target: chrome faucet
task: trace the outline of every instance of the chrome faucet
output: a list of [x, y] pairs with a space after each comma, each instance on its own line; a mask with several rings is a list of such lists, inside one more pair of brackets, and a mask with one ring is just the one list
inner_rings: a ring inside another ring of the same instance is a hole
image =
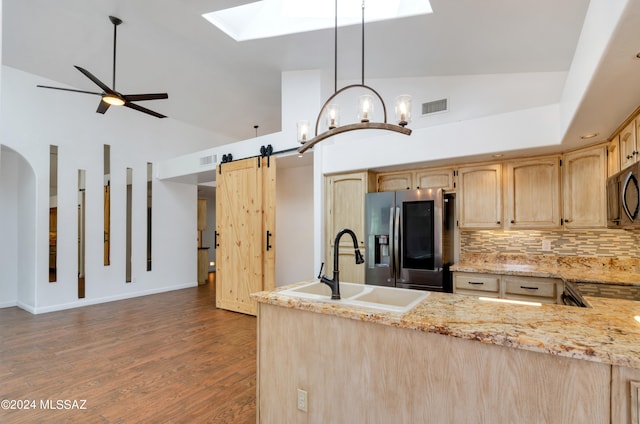
[[334, 254], [333, 275], [333, 279], [330, 279], [324, 275], [322, 275], [322, 267], [321, 267], [319, 277], [321, 282], [328, 285], [331, 289], [331, 299], [340, 299], [339, 272], [339, 241], [344, 234], [349, 234], [353, 241], [355, 256], [355, 260], [356, 264], [360, 264], [364, 263], [364, 259], [358, 247], [356, 235], [351, 229], [342, 229], [336, 236], [334, 243]]

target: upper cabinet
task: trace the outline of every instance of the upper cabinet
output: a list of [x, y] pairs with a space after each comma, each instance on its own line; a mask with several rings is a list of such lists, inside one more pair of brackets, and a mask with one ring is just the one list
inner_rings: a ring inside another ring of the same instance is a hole
[[637, 125], [640, 125], [640, 120], [633, 120], [619, 133], [619, 151], [620, 169], [623, 169], [635, 163], [638, 159], [637, 136]]
[[561, 205], [560, 188], [560, 156], [551, 156], [541, 158], [507, 162], [505, 166], [505, 187], [506, 191], [505, 200], [505, 228], [516, 229], [559, 229], [562, 225], [560, 214]]
[[620, 165], [620, 148], [619, 135], [617, 135], [607, 144], [607, 174], [609, 177], [617, 173], [621, 170]]
[[413, 187], [413, 172], [409, 171], [405, 171], [401, 172], [381, 173], [377, 175], [377, 192], [383, 192], [409, 190]]
[[583, 228], [606, 227], [606, 186], [607, 168], [606, 146], [601, 145], [594, 147], [563, 154], [563, 216], [565, 228]]
[[501, 164], [488, 164], [458, 168], [458, 181], [460, 194], [458, 198], [459, 210], [459, 227], [465, 229], [502, 229], [502, 185]]
[[453, 168], [434, 168], [430, 169], [427, 169], [414, 172], [414, 181], [417, 189], [430, 188], [441, 188], [446, 191], [450, 192], [455, 190], [454, 172]]
[[441, 188], [446, 191], [455, 191], [454, 168], [427, 168], [418, 170], [381, 173], [377, 174], [377, 192], [396, 191], [432, 188]]

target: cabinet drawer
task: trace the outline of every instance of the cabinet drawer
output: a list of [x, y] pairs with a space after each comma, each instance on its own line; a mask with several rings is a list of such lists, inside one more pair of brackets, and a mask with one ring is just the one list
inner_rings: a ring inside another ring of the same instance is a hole
[[488, 292], [499, 292], [499, 276], [495, 275], [481, 274], [464, 274], [456, 273], [454, 277], [454, 284], [456, 289], [465, 290], [470, 290]]
[[505, 285], [505, 293], [507, 296], [511, 295], [540, 297], [549, 298], [555, 298], [557, 294], [556, 289], [558, 280], [552, 279], [547, 279], [531, 277], [520, 277], [504, 276], [503, 278]]

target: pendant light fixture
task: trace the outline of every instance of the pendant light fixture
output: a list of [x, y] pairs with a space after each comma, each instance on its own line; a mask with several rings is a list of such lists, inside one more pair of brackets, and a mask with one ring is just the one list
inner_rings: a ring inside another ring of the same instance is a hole
[[[321, 141], [338, 134], [355, 130], [366, 129], [380, 129], [392, 131], [407, 135], [411, 134], [412, 130], [405, 127], [411, 121], [411, 95], [401, 95], [396, 98], [395, 108], [396, 124], [390, 124], [387, 120], [387, 110], [384, 101], [377, 91], [364, 84], [364, 15], [365, 7], [364, 0], [362, 2], [362, 60], [361, 83], [348, 85], [338, 91], [337, 86], [337, 0], [335, 0], [334, 51], [334, 94], [324, 103], [316, 120], [314, 137], [310, 137], [310, 129], [309, 122], [302, 120], [297, 122], [297, 139], [303, 145], [297, 149], [300, 155]], [[361, 95], [359, 99], [358, 116], [359, 122], [340, 126], [339, 106], [333, 100], [342, 93], [352, 89], [364, 89], [372, 94]], [[378, 99], [382, 106], [383, 122], [371, 122], [374, 109], [375, 99]], [[318, 135], [320, 123], [324, 116], [327, 130]]]

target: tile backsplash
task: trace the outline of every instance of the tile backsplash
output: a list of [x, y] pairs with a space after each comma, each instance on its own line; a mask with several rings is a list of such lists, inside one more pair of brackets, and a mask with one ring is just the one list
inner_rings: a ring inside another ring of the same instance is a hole
[[463, 257], [465, 253], [478, 254], [492, 254], [496, 253], [511, 254], [568, 256], [628, 258], [640, 259], [640, 230], [596, 229], [588, 230], [537, 231], [533, 230], [509, 231], [496, 231], [492, 230], [474, 231], [460, 231], [460, 252]]

